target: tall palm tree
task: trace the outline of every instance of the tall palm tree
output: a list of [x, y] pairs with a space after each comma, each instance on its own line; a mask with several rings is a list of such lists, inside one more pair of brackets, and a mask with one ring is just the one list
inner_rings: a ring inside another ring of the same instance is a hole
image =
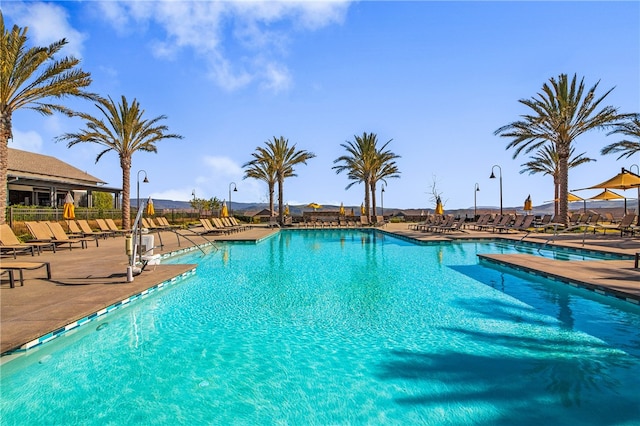
[[264, 158], [271, 162], [277, 178], [278, 188], [279, 223], [283, 224], [284, 215], [283, 186], [285, 178], [297, 176], [294, 172], [294, 166], [301, 164], [305, 164], [310, 159], [316, 156], [314, 153], [303, 150], [296, 150], [296, 145], [289, 146], [289, 140], [281, 136], [277, 138], [274, 136], [272, 140], [265, 141], [265, 147], [257, 147], [253, 158]]
[[70, 56], [57, 60], [53, 57], [68, 43], [64, 38], [45, 47], [27, 47], [27, 28], [21, 28], [16, 25], [9, 31], [5, 28], [3, 15], [0, 10], [0, 32], [2, 36], [0, 43], [0, 183], [0, 223], [5, 224], [5, 217], [7, 196], [8, 140], [13, 137], [12, 130], [12, 113], [21, 108], [32, 109], [44, 115], [52, 115], [55, 111], [69, 115], [73, 112], [65, 106], [53, 102], [53, 98], [63, 98], [69, 96], [97, 100], [99, 96], [82, 90], [91, 84], [90, 74], [77, 67], [80, 61]]
[[391, 141], [391, 139], [378, 149], [376, 147], [370, 181], [370, 188], [373, 214], [377, 214], [376, 205], [376, 187], [378, 180], [386, 183], [386, 179], [391, 178], [399, 178], [400, 173], [395, 160], [396, 159], [401, 157], [390, 151], [385, 149]]
[[268, 186], [269, 198], [269, 207], [270, 215], [273, 215], [274, 209], [274, 198], [275, 186], [277, 182], [277, 175], [275, 165], [271, 158], [266, 158], [261, 156], [257, 150], [256, 152], [252, 153], [253, 159], [247, 162], [242, 167], [246, 170], [243, 179], [252, 178], [266, 182]]
[[584, 79], [577, 81], [576, 75], [570, 80], [566, 74], [560, 74], [557, 80], [553, 77], [543, 85], [541, 93], [530, 99], [522, 99], [518, 101], [530, 109], [533, 113], [522, 115], [522, 119], [499, 128], [494, 133], [500, 136], [512, 139], [507, 148], [515, 148], [514, 159], [522, 152], [528, 153], [548, 144], [553, 146], [558, 155], [559, 179], [559, 218], [562, 223], [568, 224], [568, 162], [571, 148], [577, 137], [590, 130], [601, 129], [617, 125], [631, 116], [627, 114], [619, 114], [616, 107], [605, 106], [597, 112], [596, 110], [613, 88], [597, 99], [595, 94], [599, 81], [585, 93]]
[[136, 150], [157, 153], [156, 142], [165, 139], [182, 139], [182, 135], [167, 133], [169, 127], [157, 124], [160, 120], [164, 120], [167, 116], [162, 115], [149, 120], [143, 118], [144, 112], [135, 98], [130, 106], [124, 95], [118, 105], [110, 98], [101, 100], [96, 105], [102, 114], [103, 118], [98, 118], [85, 113], [73, 114], [85, 120], [86, 128], [76, 133], [67, 133], [59, 137], [58, 140], [68, 141], [68, 148], [80, 143], [95, 143], [101, 145], [105, 148], [96, 158], [96, 164], [104, 154], [113, 151], [118, 154], [122, 170], [123, 188], [123, 203], [122, 220], [124, 229], [130, 229], [130, 171], [132, 163], [132, 157]]
[[[520, 172], [522, 174], [526, 172], [530, 174], [540, 173], [552, 176], [554, 185], [554, 213], [557, 217], [559, 210], [559, 160], [558, 155], [553, 146], [545, 145], [527, 162], [521, 165], [524, 167]], [[568, 163], [569, 169], [588, 162], [597, 161], [594, 159], [583, 156], [587, 153], [582, 153], [574, 157], [575, 146], [570, 149], [570, 157]]]
[[344, 171], [347, 171], [347, 176], [352, 182], [345, 186], [347, 190], [357, 183], [363, 182], [364, 186], [364, 199], [365, 215], [370, 219], [370, 193], [372, 174], [375, 166], [376, 154], [376, 135], [372, 133], [368, 135], [365, 131], [362, 136], [354, 135], [354, 141], [347, 141], [340, 145], [348, 152], [334, 160], [334, 164], [341, 163], [332, 167], [338, 174]]
[[640, 153], [640, 114], [636, 114], [627, 122], [621, 123], [615, 127], [613, 131], [609, 132], [608, 135], [615, 134], [620, 134], [638, 139], [636, 141], [623, 139], [624, 140], [611, 144], [603, 148], [600, 152], [604, 155], [609, 154], [620, 153], [618, 160], [624, 157], [629, 158], [636, 153]]

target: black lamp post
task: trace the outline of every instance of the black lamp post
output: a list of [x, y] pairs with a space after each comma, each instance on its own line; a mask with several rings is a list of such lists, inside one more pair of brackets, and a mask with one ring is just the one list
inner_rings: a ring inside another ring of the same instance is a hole
[[492, 167], [492, 171], [490, 177], [491, 179], [495, 179], [494, 168], [497, 167], [499, 168], [499, 181], [500, 201], [500, 215], [504, 214], [503, 213], [503, 206], [502, 185], [502, 173], [501, 168], [499, 165], [495, 165]]
[[[140, 173], [144, 171], [144, 178], [143, 183], [149, 183], [147, 176], [146, 170], [139, 170], [137, 173], [137, 206], [136, 217], [140, 211], [140, 190], [139, 192], [140, 184]], [[142, 233], [140, 229], [140, 225], [139, 223], [137, 228], [138, 236], [138, 241], [139, 261], [142, 262], [142, 254], [141, 250], [142, 244]]]
[[480, 191], [478, 183], [475, 183], [474, 198], [474, 222], [477, 218], [477, 192]]
[[232, 215], [231, 200], [231, 196], [232, 188], [233, 186], [233, 192], [237, 192], [236, 182], [231, 182], [229, 185], [229, 208], [228, 206], [229, 214], [230, 218]]
[[386, 185], [382, 184], [381, 193], [381, 210], [383, 218], [384, 218], [384, 198], [385, 186]]

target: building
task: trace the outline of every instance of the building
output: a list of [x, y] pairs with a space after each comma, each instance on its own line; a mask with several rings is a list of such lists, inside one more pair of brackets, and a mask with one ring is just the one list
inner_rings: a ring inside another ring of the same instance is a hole
[[8, 153], [8, 171], [7, 175], [8, 205], [31, 205], [57, 207], [62, 207], [66, 195], [69, 191], [74, 198], [76, 206], [87, 207], [92, 207], [92, 192], [105, 192], [113, 195], [115, 209], [121, 208], [121, 197], [122, 189], [106, 187], [105, 182], [58, 159], [50, 156], [9, 148]]

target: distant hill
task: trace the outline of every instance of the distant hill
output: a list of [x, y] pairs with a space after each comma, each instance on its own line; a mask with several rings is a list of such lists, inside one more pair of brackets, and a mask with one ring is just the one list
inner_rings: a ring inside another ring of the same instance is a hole
[[[624, 200], [614, 200], [610, 201], [587, 201], [586, 206], [587, 210], [596, 210], [623, 209], [624, 205]], [[171, 209], [190, 210], [191, 206], [189, 202], [185, 201], [180, 201], [157, 199], [153, 199], [155, 209]], [[268, 203], [248, 203], [232, 202], [232, 210], [239, 212], [257, 212], [264, 209], [268, 209]], [[384, 211], [385, 215], [393, 215], [403, 211], [411, 212], [411, 214], [429, 213], [433, 213], [433, 206], [427, 207], [420, 207], [409, 209], [402, 209], [385, 207]], [[552, 214], [554, 209], [553, 203], [547, 203], [533, 207], [533, 214]], [[461, 215], [473, 215], [473, 207], [458, 209], [447, 209], [445, 205], [445, 212], [450, 214]], [[290, 213], [295, 216], [302, 215], [302, 211], [311, 211], [311, 209], [305, 205], [289, 205]], [[493, 211], [497, 211], [500, 207], [492, 206], [477, 206], [478, 212]], [[523, 212], [523, 205], [512, 207], [502, 207], [505, 212]], [[628, 210], [635, 211], [637, 207], [637, 200], [629, 198], [627, 201]], [[318, 211], [338, 211], [340, 207], [339, 205], [325, 205]], [[575, 202], [569, 204], [570, 210], [582, 210], [584, 205], [583, 202]], [[345, 206], [345, 211], [350, 212], [352, 208], [357, 216], [359, 214], [360, 206]], [[138, 199], [131, 199], [131, 206], [135, 206]], [[380, 215], [380, 206], [378, 206], [379, 213]], [[277, 210], [277, 203], [275, 207]]]

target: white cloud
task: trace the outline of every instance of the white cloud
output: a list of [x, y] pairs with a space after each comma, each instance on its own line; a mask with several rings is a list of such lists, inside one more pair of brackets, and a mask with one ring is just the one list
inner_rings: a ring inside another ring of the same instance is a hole
[[[263, 89], [277, 92], [288, 89], [292, 84], [292, 76], [285, 62], [287, 47], [291, 40], [290, 33], [316, 30], [329, 25], [342, 23], [351, 1], [341, 0], [316, 2], [300, 1], [236, 1], [166, 1], [144, 2], [99, 2], [104, 18], [122, 33], [128, 31], [142, 31], [148, 26], [159, 25], [164, 32], [165, 38], [153, 40], [149, 45], [156, 57], [171, 58], [181, 49], [191, 49], [208, 63], [208, 73], [219, 86], [228, 90], [235, 90], [255, 82]], [[263, 61], [258, 58], [269, 58], [269, 65], [265, 70]], [[237, 50], [229, 49], [233, 43]]]
[[17, 3], [8, 2], [3, 8], [3, 12], [10, 16], [19, 27], [28, 27], [28, 36], [30, 40], [34, 45], [45, 46], [65, 38], [68, 44], [61, 51], [63, 55], [70, 55], [80, 58], [82, 57], [83, 45], [86, 36], [72, 27], [68, 20], [69, 18], [67, 11], [62, 7], [52, 3], [39, 3], [35, 2]]
[[22, 132], [22, 131], [13, 128], [13, 139], [10, 140], [9, 145], [10, 148], [33, 152], [41, 152], [43, 143], [42, 137], [37, 132], [33, 131]]
[[213, 175], [222, 178], [240, 179], [244, 173], [242, 167], [231, 159], [227, 157], [209, 156], [205, 156], [203, 159], [205, 165], [209, 167]]

